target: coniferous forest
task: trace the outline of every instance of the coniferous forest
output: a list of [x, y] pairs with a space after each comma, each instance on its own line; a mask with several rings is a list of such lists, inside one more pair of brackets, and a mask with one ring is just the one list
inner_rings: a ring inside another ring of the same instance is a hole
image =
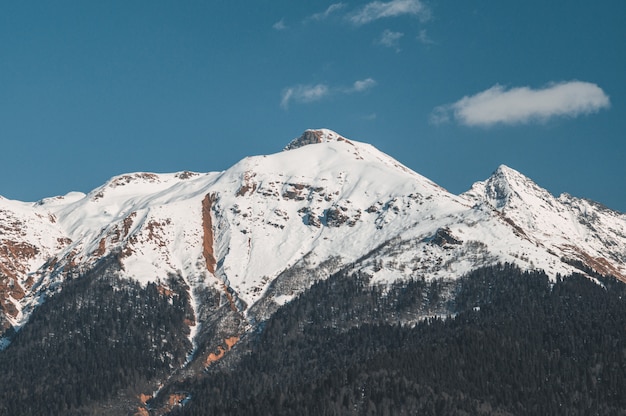
[[318, 284], [296, 301], [286, 305], [268, 321], [243, 358], [235, 365], [212, 370], [202, 383], [183, 386], [192, 393], [190, 403], [177, 411], [176, 415], [352, 415], [477, 415], [608, 415], [626, 414], [626, 286], [616, 280], [599, 278], [598, 284], [579, 274], [559, 280], [552, 285], [544, 273], [523, 271], [508, 265], [478, 270], [463, 278], [455, 288], [456, 295], [448, 306], [456, 314], [423, 320], [413, 325], [401, 325], [388, 318], [419, 310], [438, 309], [446, 285], [415, 281], [383, 293], [366, 285], [366, 280], [338, 275]]
[[[0, 415], [62, 415], [105, 414], [108, 399], [115, 402], [117, 393], [123, 390], [139, 393], [146, 391], [147, 382], [157, 378], [162, 379], [185, 362], [187, 351], [191, 348], [183, 322], [190, 312], [188, 298], [175, 296], [170, 299], [160, 292], [156, 283], [141, 287], [138, 283], [119, 279], [109, 272], [112, 260], [108, 259], [89, 274], [67, 281], [59, 293], [53, 296], [36, 309], [27, 325], [17, 333], [9, 347], [0, 353]], [[173, 280], [168, 283], [174, 286], [180, 283]]]
[[[551, 281], [542, 272], [523, 272], [514, 266], [503, 265], [477, 270], [455, 282], [416, 280], [386, 287], [370, 285], [369, 276], [347, 270], [320, 281], [242, 339], [225, 357], [207, 368], [202, 376], [164, 386], [163, 396], [181, 392], [190, 398], [185, 406], [174, 408], [172, 415], [522, 415], [626, 415], [626, 285], [614, 279], [596, 276], [594, 281], [579, 274]], [[184, 296], [167, 296], [154, 284], [143, 286], [97, 272], [68, 281], [59, 293], [42, 304], [0, 357], [0, 415], [41, 414], [62, 415], [116, 414], [108, 408], [121, 391], [144, 392], [150, 381], [161, 379], [184, 363], [190, 348], [184, 320], [190, 318], [189, 300]], [[159, 396], [149, 403], [153, 409], [162, 409]], [[169, 287], [181, 284], [172, 278]]]

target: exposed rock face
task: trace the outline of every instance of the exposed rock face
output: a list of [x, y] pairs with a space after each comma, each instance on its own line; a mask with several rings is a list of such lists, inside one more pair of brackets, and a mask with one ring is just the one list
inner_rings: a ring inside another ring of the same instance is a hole
[[207, 194], [202, 202], [202, 216], [203, 238], [202, 240], [203, 244], [203, 255], [206, 261], [206, 266], [208, 271], [213, 274], [215, 273], [216, 260], [214, 254], [213, 243], [214, 245], [211, 211], [212, 205], [215, 200], [215, 195], [211, 194]]
[[225, 338], [224, 342], [226, 346], [219, 345], [216, 352], [210, 353], [205, 361], [205, 366], [208, 366], [224, 357], [225, 354], [232, 349], [232, 348], [239, 340], [239, 336], [231, 336], [233, 337]]
[[238, 196], [244, 196], [248, 193], [252, 193], [255, 192], [257, 188], [257, 184], [254, 180], [254, 176], [257, 175], [253, 172], [244, 172], [243, 182], [236, 194]]
[[334, 207], [327, 210], [325, 214], [325, 221], [328, 227], [339, 227], [344, 224], [345, 224], [348, 219], [343, 210], [337, 207]]
[[463, 242], [455, 238], [452, 234], [449, 228], [441, 228], [437, 230], [435, 234], [429, 241], [438, 246], [445, 248], [451, 245], [461, 245]]
[[300, 137], [295, 139], [286, 146], [284, 150], [290, 150], [302, 147], [308, 145], [322, 143], [332, 141], [340, 141], [352, 144], [349, 140], [328, 129], [312, 129], [310, 130], [306, 130]]

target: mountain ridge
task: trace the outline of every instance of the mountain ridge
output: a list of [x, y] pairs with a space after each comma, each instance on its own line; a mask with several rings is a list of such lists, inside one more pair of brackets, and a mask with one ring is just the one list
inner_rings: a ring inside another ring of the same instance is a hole
[[[216, 366], [228, 366], [241, 357], [276, 314], [306, 296], [322, 289], [333, 295], [332, 325], [358, 328], [360, 323], [388, 319], [409, 328], [430, 317], [448, 315], [461, 279], [477, 270], [497, 270], [502, 265], [532, 274], [540, 269], [556, 285], [562, 276], [580, 273], [604, 288], [608, 281], [602, 275], [626, 282], [626, 215], [592, 202], [565, 194], [556, 197], [519, 172], [504, 165], [460, 195], [455, 195], [368, 144], [346, 138], [328, 129], [308, 130], [276, 154], [246, 157], [222, 172], [132, 173], [115, 176], [87, 194], [75, 192], [30, 203], [0, 199], [0, 326], [4, 332], [0, 340], [0, 353], [31, 354], [43, 345], [51, 356], [66, 350], [71, 342], [102, 340], [111, 348], [97, 353], [125, 355], [123, 348], [132, 348], [135, 359], [143, 362], [141, 383], [124, 391], [126, 402], [143, 412], [154, 402], [153, 414], [164, 414], [188, 396], [175, 390], [191, 379], [200, 378]], [[375, 308], [362, 317], [348, 306], [360, 302]], [[117, 317], [109, 326], [97, 320], [100, 315]], [[51, 325], [46, 314], [53, 312], [63, 321]], [[334, 322], [340, 316], [351, 317], [346, 323]], [[143, 328], [135, 338], [130, 328]], [[68, 397], [77, 404], [86, 400]]]
[[[74, 193], [30, 203], [1, 199], [3, 251], [0, 266], [3, 277], [2, 304], [5, 329], [23, 325], [34, 308], [69, 276], [89, 270], [105, 255], [116, 255], [122, 267], [122, 276], [145, 283], [179, 274], [189, 287], [196, 309], [201, 302], [192, 294], [206, 286], [221, 291], [248, 322], [259, 322], [307, 288], [315, 280], [355, 262], [379, 284], [413, 277], [456, 278], [479, 266], [512, 261], [526, 269], [543, 269], [552, 277], [578, 270], [572, 264], [579, 263], [626, 281], [626, 215], [565, 194], [557, 198], [514, 169], [501, 164], [487, 180], [476, 183], [464, 194], [454, 195], [370, 145], [348, 139], [328, 129], [307, 130], [277, 154], [246, 157], [225, 171], [204, 173], [186, 171], [164, 174], [141, 172], [118, 175], [86, 194]], [[312, 274], [304, 280], [284, 278], [295, 269]], [[421, 257], [401, 251], [408, 248], [421, 250]]]

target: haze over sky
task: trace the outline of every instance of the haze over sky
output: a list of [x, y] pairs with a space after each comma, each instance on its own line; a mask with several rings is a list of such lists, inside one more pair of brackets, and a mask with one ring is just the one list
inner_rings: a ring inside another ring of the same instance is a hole
[[221, 171], [247, 156], [277, 152], [307, 128], [329, 128], [349, 138], [369, 143], [456, 194], [468, 190], [473, 182], [486, 179], [501, 163], [513, 167], [556, 195], [564, 192], [594, 200], [626, 213], [626, 2], [622, 0], [591, 1], [446, 1], [442, 0], [328, 1], [259, 0], [255, 1], [57, 1], [4, 1], [0, 5], [0, 194], [7, 198], [31, 201], [76, 190], [87, 192], [118, 174], [132, 172]]

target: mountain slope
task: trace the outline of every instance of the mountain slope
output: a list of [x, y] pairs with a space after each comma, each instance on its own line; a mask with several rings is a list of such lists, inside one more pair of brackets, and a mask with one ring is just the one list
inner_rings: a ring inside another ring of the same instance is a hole
[[566, 260], [582, 262], [599, 272], [626, 281], [626, 230], [625, 215], [611, 210], [594, 202], [564, 194], [556, 198], [516, 171], [501, 165], [487, 181], [475, 183], [471, 190], [462, 195], [478, 203], [492, 207], [498, 211], [505, 218], [524, 232], [527, 237], [550, 252], [557, 253]]
[[311, 287], [314, 283], [340, 271], [368, 275], [368, 285], [385, 287], [412, 280], [456, 279], [477, 268], [513, 262], [523, 270], [543, 269], [551, 279], [577, 271], [596, 272], [626, 280], [626, 216], [589, 201], [565, 195], [556, 198], [517, 171], [501, 165], [487, 181], [478, 182], [463, 195], [454, 195], [371, 146], [349, 139], [329, 130], [309, 130], [288, 144], [283, 152], [246, 158], [225, 171], [206, 173], [182, 172], [169, 174], [135, 173], [118, 176], [87, 194], [75, 193], [31, 203], [0, 199], [0, 248], [0, 322], [7, 331], [3, 346], [11, 339], [11, 328], [24, 327], [38, 306], [63, 290], [66, 284], [103, 268], [102, 273], [156, 287], [159, 294], [172, 299], [188, 299], [189, 309], [183, 319], [189, 348], [186, 362], [172, 369], [171, 380], [183, 379], [218, 361], [244, 336], [284, 305]]
[[626, 347], [624, 296], [626, 285], [613, 279], [600, 278], [605, 288], [578, 274], [552, 282], [541, 272], [522, 272], [513, 265], [478, 269], [452, 283], [457, 292], [451, 312], [445, 319], [427, 318], [414, 325], [397, 325], [401, 319], [420, 310], [433, 311], [446, 302], [436, 284], [420, 281], [388, 285], [383, 295], [379, 287], [367, 285], [367, 277], [340, 273], [317, 283], [307, 292], [275, 313], [247, 349], [235, 351], [240, 360], [207, 369], [208, 375], [202, 381], [190, 380], [173, 388], [191, 393], [188, 404], [173, 411], [175, 415], [227, 415], [408, 414], [431, 415], [494, 415], [498, 414], [557, 415], [623, 414], [626, 358], [623, 352]]
[[[44, 293], [69, 275], [87, 271], [101, 258], [114, 252], [119, 258], [124, 276], [146, 283], [180, 274], [191, 288], [208, 286], [227, 291], [234, 308], [245, 313], [261, 300], [264, 305], [251, 320], [266, 318], [268, 313], [303, 290], [316, 279], [355, 262], [374, 275], [374, 283], [417, 276], [455, 278], [476, 267], [502, 262], [515, 262], [523, 268], [542, 268], [552, 276], [575, 270], [569, 263], [580, 262], [598, 271], [623, 279], [626, 274], [626, 216], [591, 202], [566, 195], [556, 198], [524, 176], [505, 166], [461, 196], [455, 196], [371, 146], [345, 138], [329, 130], [310, 130], [291, 142], [282, 153], [246, 158], [224, 172], [202, 174], [187, 172], [172, 174], [137, 173], [118, 176], [86, 195], [75, 193], [30, 204], [2, 199], [3, 254], [0, 263], [4, 284], [2, 305], [10, 325], [25, 321]], [[277, 290], [275, 280], [286, 272], [298, 269], [314, 270], [324, 264], [318, 276], [313, 272], [306, 282], [292, 282], [289, 288]], [[419, 248], [423, 256], [406, 255], [406, 247]]]

